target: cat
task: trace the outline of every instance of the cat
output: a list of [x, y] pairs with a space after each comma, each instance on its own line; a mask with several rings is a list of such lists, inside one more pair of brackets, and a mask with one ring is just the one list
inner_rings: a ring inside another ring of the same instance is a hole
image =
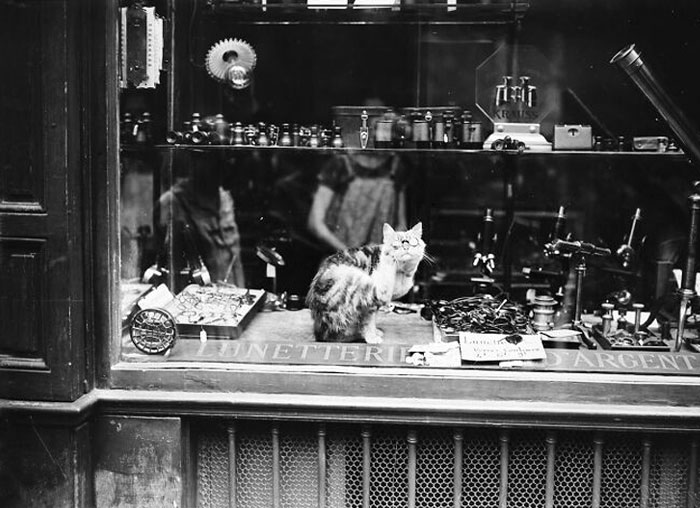
[[350, 342], [363, 341], [374, 344], [382, 342], [383, 332], [376, 327], [376, 313], [380, 308], [405, 295], [414, 285], [414, 277], [420, 262], [425, 256], [425, 243], [422, 239], [422, 223], [419, 222], [407, 232], [396, 232], [388, 223], [383, 225], [383, 244], [372, 244], [335, 253], [324, 260], [311, 283], [306, 302], [311, 312], [315, 339], [321, 342]]

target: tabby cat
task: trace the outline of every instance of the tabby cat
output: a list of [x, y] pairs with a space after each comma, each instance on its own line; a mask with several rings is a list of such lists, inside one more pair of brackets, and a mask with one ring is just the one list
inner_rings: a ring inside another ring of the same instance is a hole
[[422, 238], [422, 226], [420, 222], [407, 232], [397, 232], [388, 224], [383, 225], [383, 244], [372, 244], [335, 253], [323, 261], [311, 284], [306, 301], [313, 319], [315, 340], [325, 342], [351, 342], [364, 340], [368, 343], [381, 343], [383, 334], [376, 326], [376, 313], [379, 308], [404, 295], [413, 287], [416, 270], [425, 253], [425, 244]]

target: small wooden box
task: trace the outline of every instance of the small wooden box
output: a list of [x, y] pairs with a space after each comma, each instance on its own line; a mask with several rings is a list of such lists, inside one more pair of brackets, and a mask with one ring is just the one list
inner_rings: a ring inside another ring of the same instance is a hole
[[186, 339], [237, 339], [243, 332], [245, 327], [264, 304], [266, 294], [264, 290], [247, 289], [224, 285], [200, 286], [192, 284], [186, 287], [165, 307], [172, 314], [175, 320], [179, 337]]

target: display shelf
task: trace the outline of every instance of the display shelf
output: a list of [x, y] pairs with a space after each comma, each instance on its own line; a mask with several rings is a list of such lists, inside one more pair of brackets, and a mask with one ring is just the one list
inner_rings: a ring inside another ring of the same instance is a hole
[[423, 2], [406, 1], [384, 6], [374, 5], [356, 5], [354, 0], [344, 3], [319, 1], [312, 5], [305, 1], [261, 1], [244, 3], [235, 1], [219, 0], [210, 0], [203, 11], [207, 15], [230, 17], [235, 16], [235, 23], [266, 24], [392, 24], [458, 24], [462, 25], [477, 24], [509, 24], [521, 18], [529, 8], [529, 2], [522, 0], [499, 0], [492, 2]]
[[[196, 151], [208, 152], [229, 151], [273, 151], [287, 152], [352, 153], [387, 153], [433, 155], [464, 155], [515, 156], [529, 159], [550, 158], [571, 158], [582, 159], [589, 158], [599, 160], [614, 158], [623, 158], [665, 160], [671, 162], [681, 162], [688, 159], [684, 153], [680, 152], [615, 152], [593, 151], [580, 151], [520, 152], [508, 150], [470, 149], [455, 148], [437, 149], [413, 148], [369, 148], [365, 149], [350, 147], [341, 148], [327, 147], [314, 148], [310, 147], [256, 146], [165, 144], [153, 145], [155, 150]], [[122, 149], [131, 151], [148, 150], [148, 148], [122, 145]]]

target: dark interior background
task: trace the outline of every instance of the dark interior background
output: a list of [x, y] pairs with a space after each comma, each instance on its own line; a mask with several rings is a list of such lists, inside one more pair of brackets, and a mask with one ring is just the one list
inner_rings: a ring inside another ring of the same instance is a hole
[[[566, 123], [591, 125], [595, 136], [673, 135], [655, 109], [622, 71], [609, 62], [613, 54], [634, 42], [646, 63], [682, 112], [696, 125], [700, 122], [700, 103], [697, 99], [694, 63], [700, 51], [700, 2], [648, 0], [579, 0], [575, 2], [531, 0], [522, 20], [511, 23], [418, 23], [381, 11], [378, 23], [360, 23], [373, 15], [354, 14], [356, 23], [329, 23], [349, 18], [339, 12], [311, 13], [303, 9], [252, 11], [249, 3], [221, 2], [227, 9], [214, 9], [205, 1], [176, 0], [178, 21], [172, 28], [175, 40], [175, 66], [174, 128], [196, 111], [203, 116], [224, 113], [229, 121], [331, 125], [334, 106], [379, 103], [396, 108], [412, 106], [452, 106], [471, 110], [489, 130], [490, 123], [475, 106], [477, 67], [504, 44], [534, 46], [550, 64], [551, 82], [538, 85], [553, 92], [552, 110], [542, 122], [542, 131], [551, 142], [552, 125]], [[540, 246], [552, 221], [551, 213], [562, 203], [571, 207], [570, 230], [585, 240], [616, 248], [623, 240], [636, 206], [645, 210], [646, 258], [651, 265], [659, 257], [659, 246], [671, 238], [677, 239], [673, 258], [677, 265], [687, 220], [686, 199], [699, 170], [682, 158], [649, 159], [613, 155], [591, 159], [540, 157], [522, 162], [516, 180], [516, 227], [503, 223], [503, 169], [487, 157], [430, 155], [419, 158], [404, 153], [402, 157], [413, 173], [409, 220], [424, 222], [429, 249], [438, 259], [421, 274], [427, 295], [455, 295], [466, 290], [483, 207], [496, 208], [500, 254], [507, 238], [514, 250], [514, 274], [524, 266], [543, 263]], [[244, 243], [247, 275], [252, 287], [265, 286], [264, 267], [254, 256], [254, 247], [261, 242], [273, 243], [286, 254], [292, 268], [279, 274], [282, 288], [302, 294], [323, 252], [306, 233], [304, 223], [317, 172], [327, 154], [290, 153], [264, 154], [252, 153], [222, 158], [222, 167], [233, 190]], [[242, 91], [227, 90], [209, 77], [204, 67], [205, 54], [212, 45], [223, 38], [239, 38], [251, 44], [258, 57], [252, 87]], [[163, 86], [154, 91], [125, 90], [122, 96], [122, 111], [151, 110], [161, 133], [165, 131], [168, 99]], [[623, 280], [593, 266], [589, 274], [591, 302], [617, 287], [649, 286], [650, 272]], [[173, 164], [160, 167], [174, 178], [189, 172], [188, 154], [178, 154]], [[280, 19], [305, 21], [301, 23], [277, 23]], [[436, 273], [443, 277], [440, 284], [432, 283]], [[155, 178], [155, 194], [163, 178]], [[639, 289], [640, 298], [649, 293], [648, 289]], [[429, 7], [442, 11], [438, 1]]]

